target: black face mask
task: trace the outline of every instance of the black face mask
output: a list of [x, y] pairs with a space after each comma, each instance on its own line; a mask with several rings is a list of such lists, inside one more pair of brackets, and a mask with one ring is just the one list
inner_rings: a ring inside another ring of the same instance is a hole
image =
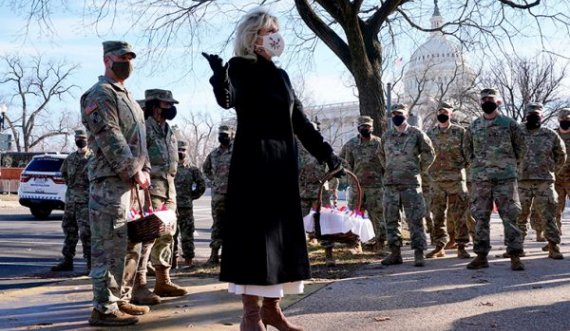
[[396, 115], [392, 117], [392, 121], [395, 126], [400, 126], [405, 120], [406, 119], [405, 116], [401, 115]]
[[218, 141], [219, 141], [221, 145], [225, 146], [229, 146], [231, 142], [231, 138], [227, 135], [221, 135], [218, 137]]
[[358, 130], [361, 136], [366, 137], [364, 138], [369, 138], [371, 135], [371, 129], [367, 128], [363, 128]]
[[130, 62], [128, 61], [125, 61], [121, 62], [113, 62], [111, 69], [117, 76], [119, 78], [123, 80], [126, 80], [130, 75], [132, 71], [132, 67]]
[[87, 141], [85, 140], [76, 140], [75, 143], [78, 148], [83, 148], [87, 146]]
[[167, 120], [171, 120], [174, 119], [177, 114], [177, 110], [175, 106], [173, 106], [169, 108], [161, 108], [160, 107], [162, 116]]
[[441, 114], [437, 115], [437, 120], [441, 123], [445, 123], [449, 120], [449, 116], [445, 114]]
[[482, 109], [486, 114], [490, 114], [494, 112], [497, 108], [498, 107], [496, 103], [491, 101], [486, 101], [481, 105]]
[[186, 157], [186, 153], [178, 152], [178, 157], [180, 161], [184, 160]]
[[531, 114], [527, 116], [526, 121], [526, 125], [527, 129], [531, 130], [539, 128], [541, 124], [541, 120], [540, 115], [536, 114]]
[[570, 120], [562, 120], [564, 121], [560, 121], [560, 126], [563, 130], [567, 130], [570, 129]]

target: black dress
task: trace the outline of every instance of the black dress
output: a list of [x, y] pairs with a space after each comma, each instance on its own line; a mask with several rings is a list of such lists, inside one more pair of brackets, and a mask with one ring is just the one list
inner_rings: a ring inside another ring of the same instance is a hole
[[332, 155], [332, 148], [314, 128], [303, 112], [301, 104], [294, 94], [290, 81], [285, 71], [276, 67], [273, 62], [260, 57], [255, 61], [235, 56], [229, 62], [228, 74], [229, 82], [222, 77], [214, 75], [211, 80], [219, 104], [225, 108], [235, 107], [237, 117], [237, 129], [229, 175], [226, 212], [222, 219], [222, 256], [220, 280], [241, 285], [271, 285], [297, 281], [310, 278], [310, 271], [299, 197], [297, 151], [295, 134], [309, 152], [320, 161], [324, 161]]

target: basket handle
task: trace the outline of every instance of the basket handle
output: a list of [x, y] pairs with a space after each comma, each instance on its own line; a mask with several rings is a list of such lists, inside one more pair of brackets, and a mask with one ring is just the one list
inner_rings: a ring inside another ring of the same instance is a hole
[[[340, 168], [329, 172], [322, 177], [319, 181], [320, 185], [318, 194], [318, 198], [316, 204], [316, 213], [320, 214], [320, 210], [322, 205], [322, 197], [324, 185], [327, 181], [331, 179], [339, 172], [344, 169]], [[362, 189], [357, 177], [354, 173], [345, 168], [344, 171], [347, 175], [353, 179], [356, 185], [357, 197], [355, 206], [355, 210], [360, 210], [362, 202]]]
[[[141, 201], [140, 195], [139, 194], [139, 190], [137, 186], [138, 185], [133, 185], [131, 190], [135, 192], [135, 196], [139, 207], [139, 210], [141, 217], [144, 215], [144, 205]], [[152, 209], [150, 192], [148, 189], [144, 189], [145, 194], [144, 198], [144, 202], [148, 207], [149, 205], [149, 212], [151, 208]]]

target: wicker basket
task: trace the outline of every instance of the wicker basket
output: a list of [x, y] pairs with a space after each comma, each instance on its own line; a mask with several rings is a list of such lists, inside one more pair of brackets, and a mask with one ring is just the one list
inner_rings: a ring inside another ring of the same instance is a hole
[[[172, 231], [156, 214], [150, 214], [127, 223], [128, 237], [131, 242], [146, 242], [154, 240]], [[144, 215], [144, 209], [139, 196], [139, 190], [135, 188], [133, 190], [139, 206], [140, 215]], [[144, 189], [145, 193], [146, 205], [151, 206], [150, 192]]]

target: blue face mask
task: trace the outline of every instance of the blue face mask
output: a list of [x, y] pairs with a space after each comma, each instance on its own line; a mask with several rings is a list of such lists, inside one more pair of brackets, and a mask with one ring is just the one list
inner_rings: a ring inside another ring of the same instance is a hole
[[400, 126], [405, 120], [406, 119], [405, 116], [401, 115], [395, 115], [392, 117], [392, 121], [395, 126]]

